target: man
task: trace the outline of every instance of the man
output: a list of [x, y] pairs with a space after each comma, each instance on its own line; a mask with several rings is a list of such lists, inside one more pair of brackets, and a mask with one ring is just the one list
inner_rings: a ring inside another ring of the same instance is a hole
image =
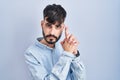
[[[52, 4], [54, 5], [50, 5], [46, 6], [46, 7], [43, 12], [44, 16], [44, 18], [41, 22], [41, 25], [42, 29], [43, 37], [37, 38], [37, 39], [34, 45], [30, 46], [26, 51], [25, 55], [27, 64], [28, 64], [29, 69], [33, 77], [33, 80], [84, 80], [84, 76], [85, 70], [83, 65], [80, 60], [80, 55], [78, 50], [77, 49], [79, 43], [75, 37], [71, 34], [69, 34], [68, 29], [69, 28], [65, 27], [64, 21], [66, 17], [66, 12], [64, 8], [60, 5]], [[63, 30], [65, 30], [65, 38], [61, 43], [57, 42], [60, 38], [62, 34]]]

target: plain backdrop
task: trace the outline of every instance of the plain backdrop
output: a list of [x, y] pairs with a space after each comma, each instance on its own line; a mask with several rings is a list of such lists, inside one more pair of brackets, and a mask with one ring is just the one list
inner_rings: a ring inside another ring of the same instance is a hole
[[[80, 42], [79, 48], [81, 55], [81, 59], [83, 62], [86, 68], [86, 72], [87, 80], [120, 80], [120, 0], [0, 0], [0, 80], [32, 80], [29, 71], [25, 62], [24, 53], [25, 50], [32, 44], [33, 44], [36, 38], [42, 36], [41, 31], [40, 22], [43, 18], [42, 12], [44, 7], [49, 4], [54, 4], [52, 3], [60, 4], [66, 9], [67, 13], [67, 17], [65, 23], [69, 28], [70, 32], [71, 33], [75, 35]], [[63, 36], [62, 36], [61, 40], [65, 37]]]

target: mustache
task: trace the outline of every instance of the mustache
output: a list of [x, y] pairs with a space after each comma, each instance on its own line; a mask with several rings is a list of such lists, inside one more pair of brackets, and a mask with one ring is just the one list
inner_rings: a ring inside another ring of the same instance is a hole
[[48, 37], [53, 37], [57, 39], [58, 38], [54, 35], [50, 35], [52, 34], [44, 36], [47, 38]]

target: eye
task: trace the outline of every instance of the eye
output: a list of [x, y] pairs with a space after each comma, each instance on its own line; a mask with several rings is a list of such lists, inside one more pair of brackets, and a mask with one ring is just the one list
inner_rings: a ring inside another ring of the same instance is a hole
[[56, 25], [56, 29], [60, 29], [61, 27], [61, 25]]
[[52, 28], [51, 27], [52, 24], [51, 23], [46, 23], [46, 27]]

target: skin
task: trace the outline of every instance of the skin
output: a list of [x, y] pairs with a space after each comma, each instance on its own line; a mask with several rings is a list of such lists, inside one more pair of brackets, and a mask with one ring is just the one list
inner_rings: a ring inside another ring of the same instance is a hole
[[74, 36], [74, 35], [69, 33], [68, 31], [68, 27], [65, 27], [65, 38], [61, 43], [62, 46], [64, 50], [74, 54], [76, 55], [77, 53], [78, 46], [79, 42], [78, 41]]
[[[42, 19], [41, 24], [42, 30], [44, 31], [45, 35], [51, 35], [49, 34], [56, 36], [57, 38], [61, 35], [59, 34], [63, 34], [62, 33], [65, 29], [65, 37], [63, 41], [61, 41], [61, 44], [64, 50], [71, 53], [76, 55], [77, 53], [77, 49], [79, 42], [78, 41], [74, 36], [74, 35], [69, 33], [68, 28], [67, 26], [66, 28], [63, 22], [59, 27], [57, 22], [54, 24], [50, 24], [50, 23], [45, 20], [47, 19], [43, 20]], [[54, 44], [50, 44], [47, 42], [45, 42], [47, 41], [45, 40], [49, 41], [53, 40], [51, 41], [53, 42], [57, 41], [55, 40], [57, 39], [52, 36], [50, 36], [46, 38], [46, 40], [45, 39], [42, 39], [40, 42], [52, 48], [54, 48], [55, 44], [55, 42]]]

